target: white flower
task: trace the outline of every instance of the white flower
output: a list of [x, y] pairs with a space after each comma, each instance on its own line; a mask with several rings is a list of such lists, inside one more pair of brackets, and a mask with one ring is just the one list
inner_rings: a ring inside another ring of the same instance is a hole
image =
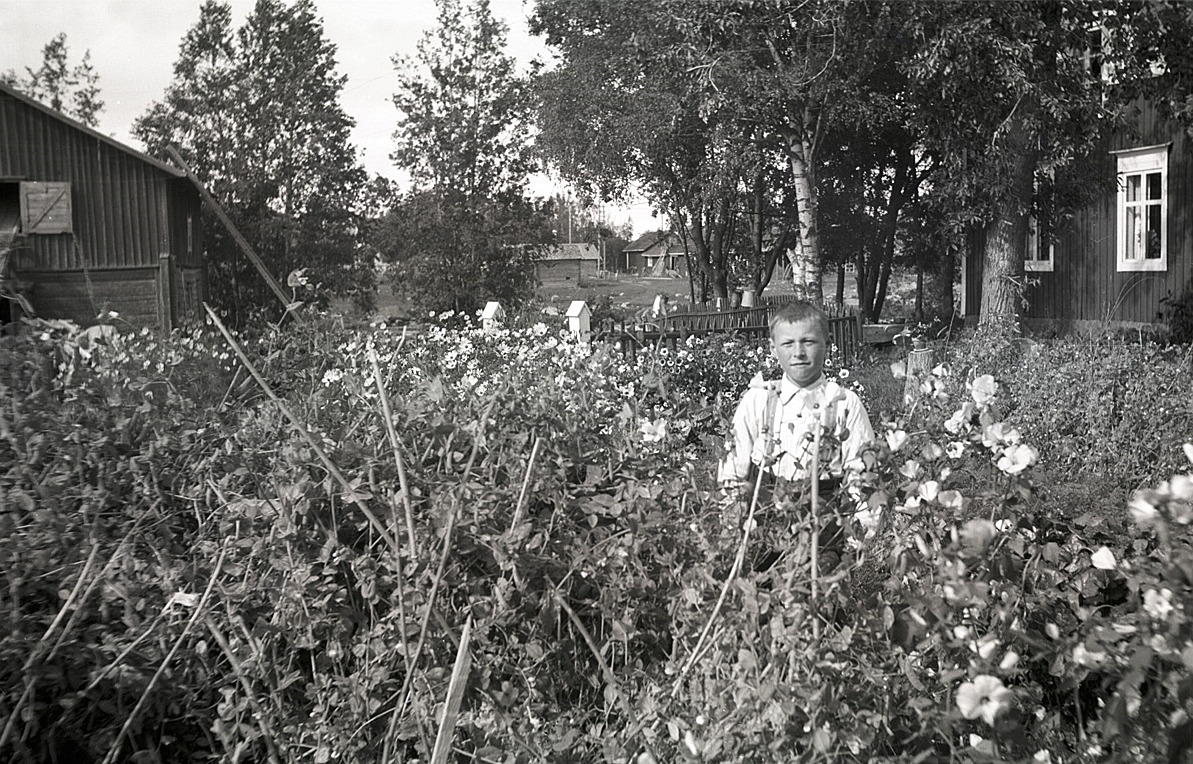
[[1150, 500], [1155, 494], [1150, 491], [1139, 491], [1133, 496], [1128, 505], [1128, 509], [1133, 521], [1144, 528], [1149, 527], [1155, 523], [1159, 516], [1158, 510]]
[[1021, 444], [1006, 447], [997, 463], [998, 468], [1008, 475], [1019, 474], [1038, 461], [1038, 453], [1030, 446]]
[[896, 452], [907, 442], [908, 434], [902, 429], [893, 431], [887, 431], [885, 435], [888, 445], [892, 452]]
[[1102, 570], [1113, 570], [1117, 568], [1115, 557], [1111, 550], [1107, 546], [1102, 546], [1091, 555], [1091, 564], [1096, 568]]
[[959, 531], [959, 535], [964, 545], [980, 550], [985, 550], [999, 533], [994, 524], [987, 519], [977, 518], [966, 522]]
[[1193, 443], [1185, 443], [1182, 448], [1186, 456], [1191, 463], [1193, 463]]
[[966, 402], [962, 407], [955, 412], [944, 424], [946, 430], [955, 435], [959, 434], [969, 423], [972, 417], [975, 405], [971, 402]]
[[900, 474], [909, 479], [914, 479], [919, 475], [921, 468], [920, 463], [914, 459], [910, 459], [902, 465], [899, 469]]
[[660, 418], [653, 422], [647, 421], [642, 422], [639, 429], [644, 442], [651, 443], [662, 441], [667, 436], [667, 420]]
[[1019, 443], [1021, 437], [1018, 431], [1002, 422], [997, 422], [984, 428], [982, 435], [982, 441], [985, 446], [992, 449], [999, 446], [1008, 445], [1013, 445]]
[[1193, 476], [1180, 474], [1173, 476], [1169, 482], [1169, 489], [1173, 497], [1178, 500], [1185, 501], [1193, 501]]
[[1158, 591], [1154, 589], [1149, 589], [1144, 595], [1143, 609], [1154, 619], [1160, 621], [1165, 621], [1174, 608], [1171, 602], [1172, 591], [1167, 588], [1163, 588]]
[[921, 450], [921, 455], [924, 460], [929, 461], [934, 461], [944, 455], [944, 449], [939, 445], [935, 443], [927, 443]]
[[955, 700], [958, 708], [966, 719], [982, 718], [987, 724], [993, 725], [998, 716], [1009, 707], [1013, 699], [1013, 692], [1004, 686], [1001, 680], [995, 676], [982, 674], [975, 677], [973, 681], [963, 683], [957, 692]]
[[960, 509], [963, 504], [963, 496], [958, 490], [950, 490], [941, 491], [937, 498], [938, 501], [943, 507], [951, 509]]
[[966, 447], [966, 443], [959, 441], [954, 441], [949, 443], [945, 453], [951, 458], [954, 459], [960, 458], [964, 454]]
[[992, 401], [996, 394], [998, 389], [998, 385], [992, 375], [987, 374], [976, 378], [969, 386], [971, 395], [975, 403], [980, 406], [988, 405]]
[[936, 499], [940, 491], [940, 485], [938, 481], [932, 480], [923, 483], [918, 487], [918, 492], [921, 497], [927, 501], [932, 501]]
[[1015, 650], [1008, 650], [1004, 655], [999, 665], [999, 669], [1003, 671], [1008, 671], [1013, 669], [1018, 665], [1020, 655]]

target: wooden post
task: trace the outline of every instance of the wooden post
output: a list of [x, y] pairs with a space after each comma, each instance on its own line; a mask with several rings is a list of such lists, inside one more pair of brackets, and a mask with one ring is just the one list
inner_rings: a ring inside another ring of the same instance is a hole
[[269, 272], [264, 263], [236, 227], [218, 202], [193, 173], [185, 161], [173, 146], [168, 146], [167, 150], [171, 157], [187, 175], [200, 193], [202, 197], [225, 226], [234, 239], [265, 280], [267, 284], [285, 307], [290, 306], [292, 296], [287, 294], [275, 277]]
[[168, 333], [174, 328], [173, 285], [171, 257], [167, 251], [159, 255], [158, 290], [158, 300], [159, 322], [163, 333]]

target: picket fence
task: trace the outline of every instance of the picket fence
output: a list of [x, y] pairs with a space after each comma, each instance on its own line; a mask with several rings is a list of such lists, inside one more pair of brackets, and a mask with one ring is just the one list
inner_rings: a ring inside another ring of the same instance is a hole
[[[669, 312], [639, 320], [602, 320], [593, 327], [593, 340], [614, 346], [628, 359], [634, 359], [640, 351], [650, 348], [676, 348], [689, 337], [719, 334], [734, 336], [748, 342], [761, 343], [769, 339], [769, 323], [771, 311], [796, 299], [790, 295], [764, 296], [762, 306], [719, 310], [693, 305], [681, 307]], [[844, 306], [829, 305], [824, 307], [828, 314], [831, 339], [830, 357], [839, 365], [850, 365], [856, 360], [863, 341], [861, 317], [858, 313]]]

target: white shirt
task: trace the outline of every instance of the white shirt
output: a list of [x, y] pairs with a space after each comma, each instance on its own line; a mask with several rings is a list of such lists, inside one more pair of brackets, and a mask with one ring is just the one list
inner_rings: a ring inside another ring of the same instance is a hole
[[[728, 452], [718, 468], [718, 480], [723, 484], [739, 484], [748, 478], [751, 464], [763, 466], [776, 476], [798, 481], [808, 476], [814, 444], [813, 432], [818, 421], [821, 428], [820, 476], [843, 477], [846, 464], [859, 457], [865, 445], [874, 440], [875, 435], [867, 414], [857, 394], [822, 376], [806, 389], [800, 387], [785, 377], [779, 382], [753, 381], [738, 406], [733, 419], [733, 433]], [[778, 396], [770, 437], [772, 461], [767, 468], [766, 439], [761, 437], [770, 387], [778, 384]]]

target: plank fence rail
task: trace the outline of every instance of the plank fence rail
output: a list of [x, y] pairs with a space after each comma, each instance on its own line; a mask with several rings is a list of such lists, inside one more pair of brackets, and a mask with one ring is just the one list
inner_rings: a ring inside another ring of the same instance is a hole
[[[735, 336], [749, 342], [762, 343], [768, 339], [771, 310], [795, 300], [784, 300], [782, 295], [773, 300], [764, 297], [764, 306], [723, 310], [714, 310], [693, 306], [637, 322], [606, 319], [595, 327], [594, 340], [617, 346], [627, 360], [648, 348], [676, 348], [691, 336], [726, 335]], [[839, 365], [850, 365], [855, 361], [862, 343], [862, 327], [860, 315], [845, 307], [827, 306], [831, 339], [830, 357]]]

